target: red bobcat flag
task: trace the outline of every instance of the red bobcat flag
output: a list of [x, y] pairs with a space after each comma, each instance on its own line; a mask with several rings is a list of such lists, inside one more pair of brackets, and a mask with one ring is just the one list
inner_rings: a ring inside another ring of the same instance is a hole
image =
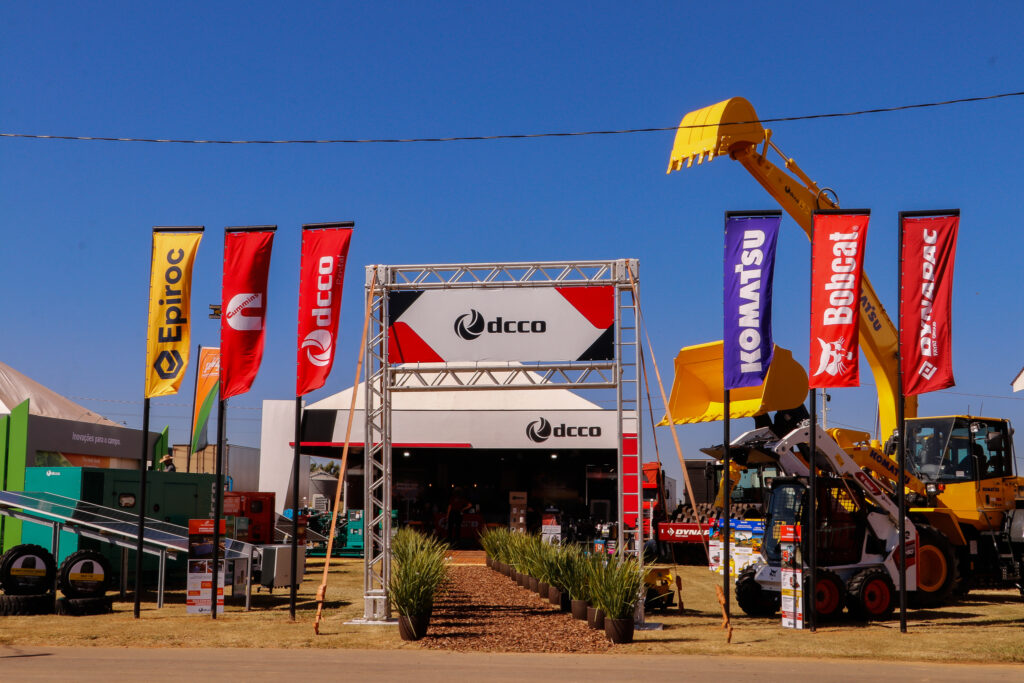
[[275, 227], [255, 228], [226, 228], [225, 234], [224, 270], [222, 282], [220, 384], [220, 396], [222, 400], [248, 391], [257, 374], [263, 356], [268, 276]]
[[331, 370], [335, 352], [345, 267], [352, 230], [352, 223], [337, 224], [320, 224], [303, 226], [300, 280], [297, 375], [296, 396], [302, 396], [323, 386]]
[[812, 246], [811, 276], [812, 284], [810, 337], [809, 388], [859, 387], [859, 341], [858, 332], [860, 301], [860, 286], [863, 264], [863, 254], [870, 213], [865, 212], [815, 213]]
[[902, 240], [899, 320], [901, 365], [904, 395], [912, 395], [944, 389], [954, 385], [951, 350], [951, 296], [959, 216], [904, 217], [901, 222]]

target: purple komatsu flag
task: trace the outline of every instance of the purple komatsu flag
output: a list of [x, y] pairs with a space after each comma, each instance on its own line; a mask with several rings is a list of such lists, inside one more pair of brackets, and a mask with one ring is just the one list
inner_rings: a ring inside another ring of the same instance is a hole
[[781, 215], [727, 215], [725, 229], [724, 288], [724, 386], [726, 390], [743, 387], [757, 386], [763, 383], [773, 356], [773, 343], [771, 325], [771, 297], [776, 245]]

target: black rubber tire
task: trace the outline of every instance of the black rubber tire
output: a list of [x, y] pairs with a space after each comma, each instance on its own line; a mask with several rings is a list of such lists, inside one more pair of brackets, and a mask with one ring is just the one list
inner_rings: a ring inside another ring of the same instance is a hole
[[[843, 581], [835, 572], [825, 569], [819, 569], [816, 576], [815, 588], [816, 592], [815, 611], [817, 622], [824, 622], [833, 621], [839, 618], [843, 611], [846, 599], [847, 589]], [[809, 594], [809, 573], [804, 576], [804, 591], [805, 601]]]
[[[21, 544], [13, 547], [0, 557], [0, 586], [8, 596], [37, 596], [53, 592], [56, 566], [52, 553], [40, 546], [32, 544]], [[20, 570], [34, 572], [30, 575], [19, 575], [15, 573]]]
[[29, 595], [6, 595], [0, 595], [0, 616], [26, 616], [50, 614], [54, 613], [54, 598], [52, 594]]
[[887, 571], [881, 567], [871, 567], [858, 572], [850, 581], [847, 587], [847, 594], [846, 603], [851, 616], [856, 619], [863, 620], [883, 621], [891, 618], [897, 602], [897, 593], [893, 582]]
[[107, 597], [96, 597], [92, 598], [59, 598], [56, 602], [56, 613], [60, 615], [69, 616], [88, 616], [113, 613], [112, 599]]
[[778, 612], [781, 602], [781, 594], [765, 590], [755, 579], [756, 567], [750, 567], [740, 572], [735, 585], [735, 592], [736, 602], [747, 615], [757, 617], [771, 617]]
[[57, 573], [57, 584], [60, 591], [68, 598], [99, 598], [104, 596], [109, 589], [112, 579], [112, 568], [110, 562], [102, 553], [92, 550], [79, 550], [66, 558], [61, 564]]
[[959, 565], [956, 553], [950, 541], [935, 528], [926, 524], [915, 524], [918, 532], [917, 569], [918, 583], [917, 590], [908, 592], [908, 601], [913, 607], [924, 608], [940, 606], [951, 602], [954, 589], [959, 583]]

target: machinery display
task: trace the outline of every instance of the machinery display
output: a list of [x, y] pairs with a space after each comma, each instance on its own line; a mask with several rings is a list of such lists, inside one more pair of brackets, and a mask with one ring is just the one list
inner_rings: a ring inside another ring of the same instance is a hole
[[[954, 594], [964, 594], [973, 586], [1014, 586], [1024, 591], [1024, 478], [1015, 474], [1011, 428], [1008, 420], [973, 416], [917, 417], [917, 396], [905, 396], [908, 513], [918, 536], [916, 605], [941, 605]], [[668, 169], [669, 173], [725, 155], [737, 160], [811, 237], [814, 210], [839, 208], [833, 191], [818, 186], [794, 161], [783, 154], [746, 99], [735, 98], [686, 114], [679, 125]], [[840, 457], [848, 456], [860, 472], [861, 491], [874, 486], [891, 503], [899, 473], [895, 458], [898, 426], [898, 334], [866, 275], [862, 278], [860, 329], [860, 343], [871, 369], [877, 389], [880, 433], [886, 437], [886, 446], [865, 431], [829, 429], [828, 441], [836, 445]], [[672, 418], [681, 423], [715, 419], [712, 411], [672, 404]], [[721, 374], [717, 378], [701, 375], [700, 380], [711, 384], [703, 393], [714, 398], [722, 395]], [[799, 472], [801, 458], [794, 458], [786, 473]], [[767, 157], [770, 149], [782, 158], [782, 168]], [[847, 583], [846, 592], [858, 587]]]

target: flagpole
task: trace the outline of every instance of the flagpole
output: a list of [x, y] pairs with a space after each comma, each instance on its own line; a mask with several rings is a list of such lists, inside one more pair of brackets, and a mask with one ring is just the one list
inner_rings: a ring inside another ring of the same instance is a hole
[[138, 501], [139, 508], [136, 552], [135, 578], [134, 618], [140, 618], [142, 582], [144, 535], [145, 531], [146, 494], [147, 486], [148, 452], [148, 440], [150, 416], [150, 398], [144, 398], [142, 431], [141, 442], [142, 440], [140, 463], [140, 479]]
[[292, 514], [293, 528], [291, 542], [292, 555], [290, 599], [290, 617], [292, 621], [296, 621], [297, 582], [298, 561], [299, 487], [299, 473], [301, 428], [302, 396], [297, 396], [295, 400], [294, 447], [292, 478]]
[[898, 217], [897, 286], [898, 290], [897, 305], [897, 353], [896, 357], [898, 397], [897, 408], [897, 426], [898, 430], [897, 447], [898, 476], [897, 487], [899, 550], [899, 589], [900, 633], [907, 633], [906, 610], [907, 606], [906, 583], [906, 552], [905, 548], [906, 536], [905, 520], [906, 514], [905, 483], [905, 450], [906, 446], [905, 431], [905, 402], [902, 363], [902, 299], [903, 291], [902, 282], [903, 268], [904, 224], [905, 212], [900, 212]]
[[731, 523], [730, 514], [731, 482], [730, 471], [731, 467], [730, 458], [730, 389], [724, 388], [724, 422], [723, 466], [724, 470], [723, 477], [723, 551], [722, 555], [723, 573], [723, 587], [724, 603], [723, 608], [727, 619], [729, 615], [730, 597], [730, 582], [731, 578], [730, 565], [730, 543]]
[[202, 370], [201, 359], [202, 361], [202, 344], [197, 345], [197, 363], [195, 375], [193, 398], [192, 425], [191, 423], [186, 462], [186, 473], [190, 473], [191, 458], [193, 454], [193, 447], [195, 435], [195, 424], [196, 406], [198, 395], [198, 387], [199, 377]]
[[224, 446], [226, 413], [226, 400], [221, 398], [218, 402], [218, 425], [215, 472], [213, 559], [212, 569], [213, 575], [211, 590], [211, 614], [213, 619], [217, 619], [218, 595], [218, 577], [220, 554], [220, 527], [223, 492], [222, 451]]
[[[803, 564], [809, 567], [809, 575], [807, 580], [808, 594], [803, 596], [806, 609], [806, 617], [805, 622], [812, 633], [816, 631], [816, 574], [817, 568], [816, 545], [816, 459], [817, 405], [817, 392], [815, 387], [809, 387], [809, 406], [810, 420], [808, 474], [809, 493], [808, 498], [807, 562]], [[810, 318], [814, 312], [814, 246], [816, 230], [812, 226], [811, 237], [810, 300], [809, 304]], [[819, 212], [815, 211], [813, 215], [815, 218]]]

